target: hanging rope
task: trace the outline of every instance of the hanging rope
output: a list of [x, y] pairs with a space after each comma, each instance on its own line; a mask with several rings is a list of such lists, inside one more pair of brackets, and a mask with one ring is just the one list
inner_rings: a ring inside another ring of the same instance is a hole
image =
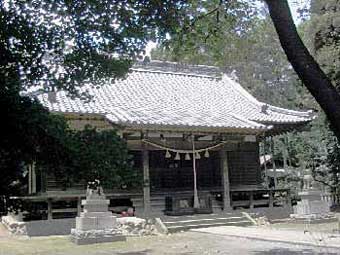
[[225, 141], [215, 145], [201, 149], [195, 150], [184, 150], [176, 149], [168, 147], [163, 146], [149, 141], [145, 139], [143, 139], [142, 142], [143, 142], [150, 145], [155, 147], [161, 149], [177, 153], [198, 153], [203, 152], [214, 149], [223, 145], [227, 143], [227, 141]]
[[197, 183], [197, 179], [196, 162], [196, 153], [198, 152], [195, 152], [195, 141], [193, 136], [192, 139], [192, 143], [193, 161], [193, 168], [194, 186], [194, 203], [193, 207], [197, 209], [200, 208], [199, 200], [198, 196]]
[[193, 189], [194, 195], [194, 203], [193, 207], [197, 209], [201, 207], [200, 206], [197, 187], [197, 181], [196, 162], [196, 158], [200, 158], [199, 153], [201, 152], [205, 152], [205, 157], [209, 157], [209, 153], [208, 151], [221, 146], [227, 143], [226, 141], [220, 143], [212, 146], [201, 149], [196, 150], [195, 148], [195, 144], [194, 137], [192, 137], [192, 149], [190, 150], [181, 150], [168, 147], [151, 142], [145, 139], [142, 139], [142, 142], [152, 146], [166, 151], [166, 158], [172, 157], [171, 156], [169, 152], [173, 152], [176, 153], [175, 160], [180, 160], [179, 153], [186, 154], [185, 160], [189, 160], [190, 158], [189, 153], [193, 154], [192, 158], [193, 162], [193, 171], [194, 191]]

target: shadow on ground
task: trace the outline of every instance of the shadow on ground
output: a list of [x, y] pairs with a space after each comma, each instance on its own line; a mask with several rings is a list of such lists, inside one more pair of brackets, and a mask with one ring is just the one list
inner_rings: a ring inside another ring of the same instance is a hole
[[335, 251], [327, 248], [323, 248], [319, 247], [321, 248], [315, 248], [311, 249], [305, 248], [306, 249], [302, 249], [278, 248], [273, 248], [269, 250], [263, 251], [265, 250], [257, 251], [253, 251], [252, 254], [271, 255], [298, 255], [302, 254], [307, 255], [338, 255], [340, 254], [340, 250], [339, 252], [333, 252]]
[[[149, 249], [145, 250], [132, 252], [121, 252], [115, 254], [119, 255], [146, 255], [153, 254], [151, 249]], [[187, 252], [186, 252], [184, 253], [178, 253], [178, 255], [193, 255], [197, 253]]]
[[148, 249], [146, 250], [131, 252], [120, 252], [116, 254], [118, 255], [146, 255], [150, 254], [152, 250]]

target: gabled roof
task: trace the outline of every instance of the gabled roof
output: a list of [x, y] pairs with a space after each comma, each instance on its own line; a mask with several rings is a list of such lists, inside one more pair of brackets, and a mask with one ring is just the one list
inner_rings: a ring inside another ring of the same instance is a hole
[[113, 83], [98, 84], [97, 88], [88, 84], [82, 88], [88, 91], [94, 97], [92, 101], [87, 103], [79, 99], [72, 99], [63, 91], [57, 92], [55, 103], [50, 102], [47, 94], [37, 95], [38, 99], [51, 111], [55, 112], [70, 113], [97, 114], [104, 116], [113, 123], [125, 126], [144, 127], [157, 127], [194, 128], [198, 130], [207, 128], [222, 132], [232, 129], [244, 129], [258, 131], [271, 129], [271, 124], [300, 123], [308, 122], [314, 118], [311, 112], [294, 111], [276, 107], [259, 102], [238, 84], [227, 76], [217, 77], [205, 75], [154, 70], [150, 70], [146, 68], [132, 68], [127, 78], [123, 80], [118, 80]]

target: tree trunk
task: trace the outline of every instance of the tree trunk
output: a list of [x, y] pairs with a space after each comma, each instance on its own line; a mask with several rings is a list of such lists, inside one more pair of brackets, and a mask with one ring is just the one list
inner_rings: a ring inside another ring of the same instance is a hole
[[273, 22], [279, 37], [281, 45], [285, 52], [289, 61], [292, 65], [295, 71], [304, 84], [316, 100], [326, 114], [331, 124], [331, 126], [339, 140], [340, 138], [340, 96], [331, 82], [315, 60], [309, 52], [299, 36], [292, 18], [287, 0], [265, 0], [268, 6], [271, 18]]

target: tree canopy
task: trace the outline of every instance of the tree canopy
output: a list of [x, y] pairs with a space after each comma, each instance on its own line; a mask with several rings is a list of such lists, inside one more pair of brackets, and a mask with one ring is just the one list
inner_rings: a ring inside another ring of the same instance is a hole
[[74, 94], [79, 94], [79, 87], [86, 81], [100, 81], [100, 79], [122, 77], [127, 71], [132, 62], [144, 49], [148, 41], [164, 36], [168, 31], [173, 30], [178, 26], [177, 20], [181, 20], [182, 11], [186, 6], [185, 1], [178, 0], [158, 1], [132, 0], [116, 1], [32, 1], [11, 0], [0, 2], [0, 75], [5, 87], [8, 87], [12, 79], [20, 79], [20, 89], [22, 90], [33, 85], [41, 85], [47, 90], [53, 90], [54, 88], [65, 89]]
[[[69, 130], [64, 119], [50, 114], [36, 101], [32, 98], [37, 91], [53, 91], [60, 89], [68, 91], [71, 96], [78, 96], [88, 100], [87, 92], [81, 89], [83, 84], [93, 81], [99, 84], [102, 79], [115, 79], [124, 77], [133, 61], [142, 53], [148, 41], [163, 37], [168, 31], [175, 30], [181, 17], [182, 10], [186, 7], [185, 1], [178, 0], [160, 1], [131, 0], [117, 1], [32, 1], [10, 0], [0, 2], [0, 97], [2, 117], [6, 120], [2, 126], [0, 146], [0, 154], [2, 178], [1, 193], [8, 194], [9, 190], [14, 191], [9, 185], [23, 177], [24, 165], [36, 160], [56, 174], [67, 173], [72, 177], [72, 173], [77, 172], [79, 177], [87, 180], [95, 174], [101, 177], [114, 172], [117, 179], [128, 173], [126, 150], [121, 140], [112, 132], [99, 133], [92, 130], [74, 133]], [[31, 98], [23, 96], [23, 92], [30, 94]], [[117, 164], [120, 164], [119, 171], [127, 171], [118, 173]], [[113, 165], [108, 169], [107, 163]], [[95, 146], [94, 141], [100, 143]], [[111, 144], [107, 145], [110, 138]]]
[[[9, 0], [0, 2], [0, 79], [2, 83], [0, 89], [0, 96], [4, 111], [5, 129], [12, 134], [8, 140], [3, 134], [1, 144], [2, 160], [11, 153], [11, 158], [20, 157], [27, 162], [34, 160], [35, 153], [53, 148], [48, 141], [52, 136], [54, 141], [58, 141], [58, 130], [66, 130], [61, 119], [47, 117], [47, 112], [35, 101], [22, 96], [22, 91], [31, 92], [37, 89], [48, 91], [59, 89], [67, 90], [73, 96], [87, 97], [87, 92], [80, 87], [84, 84], [94, 81], [98, 85], [102, 79], [115, 79], [124, 77], [132, 63], [143, 51], [148, 41], [153, 40], [163, 41], [168, 37], [175, 43], [169, 45], [179, 53], [173, 60], [187, 56], [185, 60], [223, 66], [236, 65], [236, 70], [249, 75], [240, 78], [246, 80], [264, 82], [266, 88], [258, 86], [259, 90], [263, 89], [288, 87], [295, 78], [282, 55], [282, 51], [275, 52], [279, 41], [296, 73], [327, 115], [337, 136], [340, 137], [340, 97], [332, 83], [337, 85], [338, 75], [337, 57], [332, 64], [326, 63], [330, 55], [336, 56], [338, 47], [337, 19], [335, 14], [328, 14], [322, 18], [328, 22], [327, 29], [320, 27], [315, 36], [316, 54], [323, 70], [310, 54], [298, 35], [290, 13], [287, 1], [265, 0], [279, 40], [275, 39], [277, 44], [271, 48], [266, 46], [273, 36], [273, 27], [266, 21], [262, 22], [259, 18], [259, 9], [255, 1], [232, 0], [195, 1], [175, 0], [156, 1], [148, 0], [90, 1], [86, 0], [36, 1]], [[233, 55], [236, 51], [248, 53], [243, 55], [240, 62], [250, 63], [250, 72], [244, 72], [245, 67], [237, 64], [237, 56]], [[282, 90], [282, 94], [295, 100], [299, 87], [295, 86], [286, 94], [288, 90]], [[323, 7], [321, 11], [339, 8], [328, 4]], [[256, 77], [259, 69], [268, 70], [260, 77]], [[267, 31], [262, 38], [258, 36], [261, 30]], [[255, 41], [261, 41], [257, 49], [253, 47]], [[225, 58], [219, 57], [222, 51]], [[29, 114], [38, 118], [29, 118]], [[269, 58], [266, 52], [272, 53]], [[284, 100], [279, 104], [285, 104]]]

